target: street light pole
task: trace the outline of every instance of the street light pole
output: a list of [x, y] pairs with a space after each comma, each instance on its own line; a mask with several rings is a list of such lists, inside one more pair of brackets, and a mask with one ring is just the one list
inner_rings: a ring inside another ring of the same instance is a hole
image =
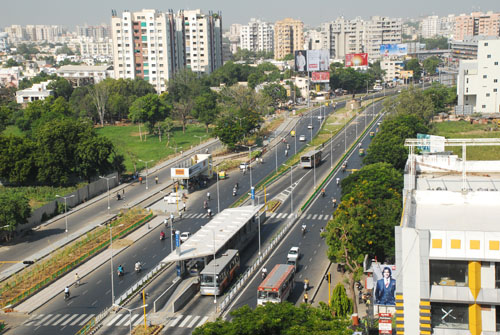
[[220, 213], [220, 209], [219, 192], [219, 166], [217, 166], [217, 180], [216, 184], [217, 188], [217, 199], [218, 213]]
[[107, 189], [108, 197], [107, 195], [108, 201], [108, 208], [107, 206], [108, 211], [108, 215], [109, 215], [110, 207], [110, 199], [109, 184], [109, 180], [114, 179], [112, 178], [116, 178], [116, 176], [108, 177], [106, 177], [100, 176], [101, 179], [106, 179], [107, 183]]
[[290, 167], [290, 171], [291, 175], [290, 174], [291, 188], [290, 192], [291, 198], [291, 214], [293, 215], [294, 210], [293, 205], [293, 165], [290, 165], [284, 164], [285, 166]]
[[[74, 194], [69, 196], [64, 196], [56, 195], [56, 197], [63, 198], [64, 198], [65, 210], [65, 224], [66, 230], [65, 228], [66, 236], [67, 238], [68, 236], [68, 230], [67, 213], [67, 199], [70, 198], [74, 197], [75, 196]], [[108, 205], [109, 207], [109, 203], [108, 201]]]
[[138, 160], [146, 164], [146, 190], [148, 190], [148, 163], [152, 162], [154, 160], [144, 161], [140, 159]]
[[251, 149], [257, 145], [250, 146], [244, 145], [243, 146], [248, 148], [249, 150], [249, 164], [248, 168], [249, 166], [250, 182], [250, 187], [251, 189], [253, 185], [252, 181], [251, 158]]
[[142, 306], [130, 309], [122, 306], [121, 305], [113, 304], [114, 307], [117, 307], [121, 309], [124, 309], [129, 312], [129, 334], [132, 335], [132, 320], [131, 315], [133, 311], [139, 309], [147, 307], [148, 305], [146, 304]]

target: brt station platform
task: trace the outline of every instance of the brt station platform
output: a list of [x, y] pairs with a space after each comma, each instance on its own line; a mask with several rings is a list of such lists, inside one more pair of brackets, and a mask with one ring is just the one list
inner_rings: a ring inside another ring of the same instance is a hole
[[171, 179], [175, 182], [175, 186], [173, 192], [180, 195], [186, 193], [188, 193], [207, 186], [209, 179], [213, 178], [212, 159], [212, 154], [196, 154], [189, 160], [182, 162], [179, 166], [171, 168]]
[[252, 205], [226, 209], [213, 217], [213, 219], [203, 226], [183, 243], [180, 243], [180, 232], [176, 230], [176, 236], [175, 240], [176, 248], [174, 251], [161, 261], [161, 263], [166, 263], [177, 262], [177, 274], [179, 277], [187, 275], [194, 276], [198, 276], [201, 271], [214, 257], [218, 258], [221, 255], [228, 249], [235, 249], [241, 251], [256, 237], [262, 223], [266, 220], [266, 212], [262, 210], [264, 208], [264, 204], [254, 206]]

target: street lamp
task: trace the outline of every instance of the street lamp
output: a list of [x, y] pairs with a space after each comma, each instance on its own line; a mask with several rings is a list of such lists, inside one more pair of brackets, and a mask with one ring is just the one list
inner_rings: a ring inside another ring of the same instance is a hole
[[148, 305], [146, 304], [142, 306], [130, 309], [116, 304], [114, 304], [112, 305], [121, 309], [123, 309], [129, 312], [129, 334], [131, 335], [132, 333], [132, 322], [131, 315], [133, 311], [139, 309], [147, 307]]
[[249, 164], [250, 180], [250, 189], [251, 189], [253, 185], [252, 180], [251, 163], [251, 150], [252, 148], [258, 146], [256, 145], [250, 146], [244, 145], [243, 146], [248, 148], [249, 150], [249, 160], [250, 158]]
[[283, 164], [285, 166], [290, 167], [290, 171], [291, 175], [290, 174], [291, 188], [290, 192], [291, 196], [291, 214], [293, 215], [294, 210], [293, 209], [293, 165]]
[[106, 177], [100, 176], [101, 179], [106, 179], [107, 183], [108, 202], [108, 208], [107, 206], [108, 211], [108, 215], [109, 215], [110, 205], [110, 199], [109, 184], [109, 180], [116, 178], [116, 176], [108, 177]]
[[[112, 305], [114, 305], [114, 288], [113, 263], [113, 254], [112, 239], [112, 225], [110, 222], [109, 226], [110, 230], [110, 247], [111, 255], [110, 259], [111, 275], [111, 283]], [[124, 226], [121, 224], [116, 227]]]
[[[315, 160], [316, 160], [314, 156], [313, 158], [313, 167], [314, 183], [314, 188], [316, 188], [316, 180], [315, 165]], [[315, 147], [311, 145], [306, 143], [306, 146], [313, 147]]]
[[216, 184], [217, 192], [217, 199], [218, 213], [220, 213], [220, 209], [219, 192], [219, 167], [217, 164], [217, 180]]
[[[64, 196], [56, 195], [56, 197], [65, 199], [64, 200], [65, 208], [65, 225], [66, 227], [65, 232], [68, 233], [68, 229], [67, 214], [67, 199], [70, 198], [74, 197], [76, 195]], [[108, 201], [108, 208], [109, 206], [109, 199]]]
[[152, 162], [154, 160], [144, 161], [140, 159], [138, 160], [146, 164], [146, 190], [148, 190], [148, 163]]

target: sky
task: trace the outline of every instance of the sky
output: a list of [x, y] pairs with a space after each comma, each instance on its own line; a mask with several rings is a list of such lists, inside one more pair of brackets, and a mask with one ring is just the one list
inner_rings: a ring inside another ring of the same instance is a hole
[[376, 15], [394, 17], [415, 18], [419, 16], [469, 13], [473, 11], [489, 11], [500, 12], [500, 0], [394, 0], [336, 0], [235, 0], [146, 0], [141, 2], [129, 0], [24, 0], [18, 1], [1, 0], [0, 11], [0, 27], [16, 24], [24, 25], [29, 24], [53, 24], [65, 26], [71, 30], [77, 25], [87, 24], [92, 25], [103, 23], [109, 24], [112, 9], [117, 10], [119, 16], [123, 10], [136, 11], [145, 8], [165, 11], [170, 8], [175, 12], [180, 9], [195, 9], [199, 8], [206, 12], [210, 10], [217, 12], [222, 12], [223, 27], [228, 27], [233, 23], [245, 24], [253, 17], [272, 22], [288, 17], [299, 19], [309, 26], [318, 26], [323, 22], [331, 21], [339, 16], [343, 16], [348, 19], [358, 16], [365, 18]]

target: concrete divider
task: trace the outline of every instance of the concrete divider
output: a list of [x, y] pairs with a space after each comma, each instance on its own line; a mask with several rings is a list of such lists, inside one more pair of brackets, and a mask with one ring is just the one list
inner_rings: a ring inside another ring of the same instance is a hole
[[180, 294], [176, 295], [173, 299], [172, 304], [171, 302], [172, 308], [172, 312], [175, 313], [180, 310], [196, 295], [199, 290], [200, 284], [198, 278], [190, 278], [186, 284], [186, 287], [182, 288]]
[[153, 312], [155, 313], [162, 309], [175, 291], [180, 283], [182, 282], [181, 278], [177, 277], [173, 280], [173, 281], [171, 286], [169, 287], [154, 301], [153, 305], [154, 307]]

